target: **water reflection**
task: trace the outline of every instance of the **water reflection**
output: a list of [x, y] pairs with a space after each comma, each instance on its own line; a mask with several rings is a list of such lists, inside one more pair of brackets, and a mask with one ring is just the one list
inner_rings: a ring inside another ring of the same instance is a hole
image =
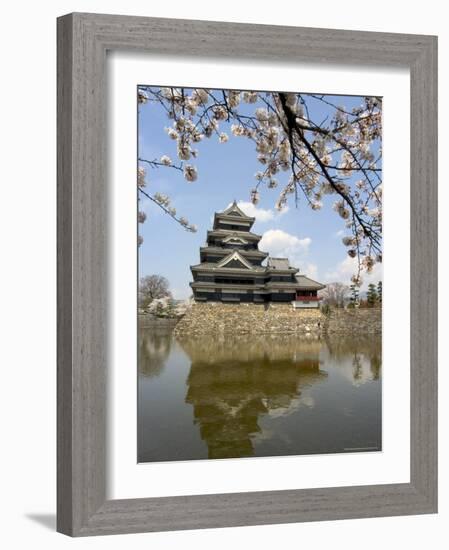
[[[326, 345], [329, 357], [341, 365], [342, 369], [354, 385], [359, 385], [369, 381], [380, 379], [381, 371], [381, 339], [380, 335], [372, 335], [369, 337], [357, 336], [356, 338], [335, 336], [326, 338]], [[352, 368], [348, 369], [345, 360], [348, 357], [352, 357]]]
[[139, 376], [138, 449], [139, 461], [181, 460], [204, 458], [220, 458], [339, 452], [381, 448], [381, 338], [345, 338], [321, 339], [313, 336], [300, 338], [294, 335], [273, 335], [209, 336], [174, 338], [171, 331], [158, 331], [143, 328], [139, 334]]
[[[210, 458], [246, 457], [254, 455], [253, 438], [261, 432], [258, 420], [261, 415], [279, 416], [289, 414], [300, 406], [303, 389], [326, 378], [328, 373], [320, 370], [320, 341], [292, 339], [287, 337], [247, 336], [227, 336], [220, 339], [191, 338], [180, 341], [181, 346], [190, 358], [191, 366], [187, 382], [186, 402], [192, 404], [195, 423], [199, 425], [202, 439], [207, 443]], [[305, 399], [306, 406], [313, 406], [313, 401]]]
[[171, 350], [173, 341], [171, 332], [164, 330], [155, 330], [141, 329], [139, 335], [139, 373], [148, 377], [160, 375], [164, 367]]

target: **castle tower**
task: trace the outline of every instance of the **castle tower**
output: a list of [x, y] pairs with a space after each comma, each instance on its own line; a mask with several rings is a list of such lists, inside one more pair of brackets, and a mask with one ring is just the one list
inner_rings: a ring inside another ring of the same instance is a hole
[[207, 232], [207, 245], [200, 248], [200, 264], [191, 266], [193, 281], [190, 285], [196, 301], [201, 302], [211, 301], [237, 303], [294, 302], [297, 307], [318, 307], [319, 301], [316, 292], [325, 286], [302, 275], [298, 275], [299, 269], [290, 266], [288, 258], [268, 258], [267, 265], [262, 265], [269, 253], [258, 250], [258, 243], [262, 237], [250, 231], [256, 219], [248, 216], [234, 202], [227, 209], [214, 215], [213, 228]]

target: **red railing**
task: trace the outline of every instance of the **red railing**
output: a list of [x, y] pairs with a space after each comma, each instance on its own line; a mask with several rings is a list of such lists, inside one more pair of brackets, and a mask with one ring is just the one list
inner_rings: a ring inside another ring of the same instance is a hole
[[297, 295], [295, 299], [297, 301], [319, 301], [320, 299], [320, 297], [316, 296], [299, 296]]

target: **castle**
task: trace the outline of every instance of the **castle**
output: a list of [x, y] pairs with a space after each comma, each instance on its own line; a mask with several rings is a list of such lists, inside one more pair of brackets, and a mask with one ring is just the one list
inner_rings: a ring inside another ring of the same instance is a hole
[[[215, 213], [214, 217], [213, 228], [207, 232], [207, 245], [200, 248], [200, 263], [190, 267], [194, 279], [190, 284], [196, 302], [260, 303], [277, 302], [291, 302], [295, 307], [315, 308], [319, 306], [318, 291], [326, 286], [299, 273], [299, 269], [290, 266], [288, 258], [270, 258], [268, 253], [259, 250], [258, 246], [261, 236], [250, 231], [256, 219], [246, 215], [235, 202], [224, 211]], [[261, 264], [267, 259], [266, 265]]]

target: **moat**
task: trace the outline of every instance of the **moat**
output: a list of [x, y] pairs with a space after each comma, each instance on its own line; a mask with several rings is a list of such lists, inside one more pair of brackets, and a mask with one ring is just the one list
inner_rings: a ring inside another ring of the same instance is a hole
[[140, 328], [139, 341], [138, 413], [138, 462], [248, 457], [379, 451], [381, 447], [381, 334], [367, 337], [341, 336], [335, 337], [270, 334], [174, 336], [172, 328]]

